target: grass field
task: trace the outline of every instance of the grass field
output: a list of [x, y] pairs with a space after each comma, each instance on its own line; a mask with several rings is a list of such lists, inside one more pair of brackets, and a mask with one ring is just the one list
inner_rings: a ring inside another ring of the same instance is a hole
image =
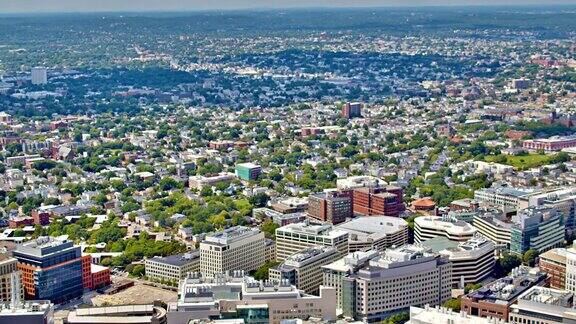
[[553, 157], [553, 155], [539, 154], [528, 154], [530, 155], [518, 156], [499, 155], [497, 156], [486, 156], [485, 161], [489, 162], [493, 162], [505, 164], [512, 166], [519, 170], [526, 170], [531, 168], [540, 166], [550, 164], [550, 161]]

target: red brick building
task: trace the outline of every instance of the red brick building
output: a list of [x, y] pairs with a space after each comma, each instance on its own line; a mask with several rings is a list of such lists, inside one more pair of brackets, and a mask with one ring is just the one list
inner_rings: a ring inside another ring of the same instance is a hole
[[550, 287], [556, 289], [565, 290], [566, 270], [566, 254], [565, 249], [557, 248], [548, 251], [544, 253], [539, 256], [539, 265], [540, 269], [548, 274], [550, 278]]
[[336, 224], [344, 222], [348, 217], [352, 217], [353, 214], [352, 209], [352, 193], [349, 191], [340, 191], [342, 192], [322, 193], [316, 194], [309, 197], [307, 213], [309, 217], [329, 223]]
[[391, 186], [386, 187], [368, 188], [360, 188], [354, 189], [352, 198], [353, 202], [353, 213], [368, 216], [375, 215], [398, 216], [406, 209], [403, 200], [403, 189], [399, 187]]

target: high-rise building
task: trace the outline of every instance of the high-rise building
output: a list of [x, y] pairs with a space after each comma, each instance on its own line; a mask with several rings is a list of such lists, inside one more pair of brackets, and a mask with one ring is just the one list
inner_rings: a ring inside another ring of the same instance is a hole
[[530, 249], [536, 250], [541, 253], [564, 244], [565, 236], [565, 228], [562, 217], [556, 209], [544, 207], [528, 207], [530, 208], [520, 210], [512, 219], [510, 251], [514, 253], [521, 254]]
[[249, 181], [250, 180], [256, 180], [262, 171], [262, 170], [261, 166], [253, 163], [242, 163], [236, 165], [235, 172], [236, 176], [243, 180]]
[[344, 231], [336, 229], [330, 225], [313, 225], [307, 222], [290, 224], [276, 229], [276, 260], [282, 262], [292, 255], [297, 253], [306, 248], [319, 245], [322, 246], [328, 246], [336, 248], [342, 256], [348, 254], [348, 233]]
[[[17, 294], [20, 300], [24, 300], [24, 292], [23, 288], [21, 284], [21, 274], [17, 267], [17, 259], [9, 257], [5, 255], [0, 255], [0, 303], [9, 303], [13, 298], [14, 294]], [[14, 291], [15, 288], [18, 291]]]
[[332, 224], [336, 224], [344, 222], [347, 218], [352, 217], [352, 198], [349, 191], [345, 191], [341, 192], [318, 193], [309, 196], [307, 215], [312, 218], [319, 220], [323, 222], [328, 222]]
[[446, 216], [442, 217], [438, 216], [424, 216], [418, 217], [414, 220], [414, 233], [415, 231], [414, 239], [416, 243], [420, 243], [429, 239], [436, 237], [445, 237], [452, 241], [461, 242], [465, 242], [472, 238], [477, 231], [475, 227], [465, 222], [450, 218]]
[[318, 246], [305, 249], [289, 257], [278, 266], [269, 270], [269, 278], [273, 281], [280, 282], [286, 280], [299, 289], [309, 294], [318, 294], [318, 288], [322, 283], [322, 271], [321, 267], [334, 261], [341, 257], [340, 253], [333, 247]]
[[379, 256], [368, 261], [368, 265], [360, 269], [342, 280], [341, 286], [342, 302], [342, 309], [344, 316], [349, 316], [365, 322], [374, 322], [383, 320], [392, 314], [409, 309], [409, 306], [440, 305], [451, 297], [452, 277], [452, 264], [445, 258], [421, 246], [408, 245], [393, 249], [388, 249]]
[[556, 190], [548, 191], [531, 195], [520, 200], [519, 205], [521, 209], [533, 206], [542, 206], [554, 208], [562, 215], [564, 223], [566, 227], [567, 235], [570, 236], [576, 232], [576, 188], [571, 187], [567, 188], [561, 188]]
[[335, 228], [349, 233], [348, 238], [349, 252], [375, 250], [381, 251], [393, 246], [400, 246], [408, 243], [409, 237], [409, 231], [407, 222], [403, 219], [399, 217], [383, 216], [374, 216], [370, 217], [359, 217], [338, 225]]
[[205, 275], [210, 275], [223, 272], [237, 270], [246, 270], [244, 271], [256, 270], [264, 264], [265, 254], [264, 250], [265, 246], [265, 239], [264, 235], [259, 229], [240, 226], [236, 226], [207, 236], [200, 244], [200, 272]]
[[72, 241], [63, 240], [47, 237], [42, 237], [20, 245], [19, 244], [13, 254], [18, 261], [18, 268], [22, 274], [22, 281], [26, 299], [49, 300], [55, 303], [61, 303], [82, 296], [84, 287], [83, 276], [84, 272], [80, 246], [74, 246]]
[[47, 84], [47, 69], [42, 67], [35, 67], [31, 69], [31, 80], [32, 84], [36, 85], [40, 85]]
[[358, 102], [348, 102], [343, 105], [341, 112], [341, 117], [348, 119], [359, 117], [362, 117], [362, 104]]
[[499, 187], [497, 188], [488, 188], [476, 190], [474, 194], [474, 199], [481, 203], [488, 203], [493, 205], [498, 206], [511, 210], [517, 210], [519, 201], [524, 198], [537, 192], [536, 190], [532, 189], [520, 189], [505, 187]]
[[369, 187], [357, 188], [353, 190], [353, 213], [366, 216], [378, 215], [393, 216], [398, 216], [406, 209], [403, 200], [403, 189], [395, 186], [387, 186], [385, 187]]
[[343, 296], [342, 291], [342, 286], [344, 279], [354, 274], [363, 267], [367, 266], [369, 261], [380, 256], [379, 252], [375, 250], [371, 250], [367, 251], [357, 251], [349, 253], [348, 255], [329, 264], [322, 266], [323, 276], [323, 285], [326, 286], [335, 287], [338, 301], [338, 308], [342, 310], [342, 304], [344, 299], [356, 298], [353, 296]]

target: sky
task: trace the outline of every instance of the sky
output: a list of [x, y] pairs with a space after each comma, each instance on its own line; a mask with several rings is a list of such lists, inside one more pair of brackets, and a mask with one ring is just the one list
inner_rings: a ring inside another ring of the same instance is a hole
[[230, 9], [286, 8], [301, 7], [367, 7], [390, 6], [461, 5], [512, 5], [565, 4], [576, 4], [576, 0], [0, 0], [0, 13], [58, 12], [81, 12], [104, 11], [164, 11]]

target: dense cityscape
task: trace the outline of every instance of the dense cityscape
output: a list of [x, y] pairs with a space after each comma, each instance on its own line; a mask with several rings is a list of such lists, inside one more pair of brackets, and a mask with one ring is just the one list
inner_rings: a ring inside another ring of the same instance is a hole
[[141, 13], [0, 14], [0, 324], [177, 324], [304, 323], [521, 324], [576, 323], [576, 82], [576, 6], [445, 7], [307, 9]]

